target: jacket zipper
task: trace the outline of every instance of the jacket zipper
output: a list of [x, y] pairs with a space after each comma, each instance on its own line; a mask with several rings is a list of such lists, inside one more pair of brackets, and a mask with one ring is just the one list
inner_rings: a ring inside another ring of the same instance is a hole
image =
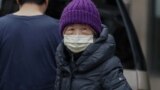
[[[70, 86], [70, 90], [72, 90], [72, 85], [73, 73], [73, 69], [71, 69], [71, 79]], [[74, 61], [74, 56], [75, 55], [71, 54], [71, 63], [73, 66]], [[71, 66], [71, 67], [72, 67], [72, 66]]]

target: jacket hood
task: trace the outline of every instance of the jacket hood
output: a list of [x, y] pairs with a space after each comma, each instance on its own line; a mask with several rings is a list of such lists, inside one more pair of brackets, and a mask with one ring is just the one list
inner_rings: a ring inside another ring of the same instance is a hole
[[[82, 53], [80, 57], [75, 63], [77, 67], [78, 71], [84, 72], [89, 70], [101, 64], [107, 60], [114, 55], [115, 49], [115, 42], [113, 37], [109, 34], [108, 33], [108, 29], [103, 24], [103, 29], [101, 33], [99, 39], [98, 37], [94, 43], [89, 45], [86, 50]], [[63, 42], [58, 46], [56, 56], [56, 61], [58, 66], [65, 66], [69, 64], [66, 60], [67, 60], [67, 59], [64, 52], [64, 46]]]

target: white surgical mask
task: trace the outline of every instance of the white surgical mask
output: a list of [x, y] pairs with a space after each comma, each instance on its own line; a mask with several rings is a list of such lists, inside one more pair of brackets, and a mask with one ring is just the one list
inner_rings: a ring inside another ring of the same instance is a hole
[[64, 35], [64, 45], [70, 50], [75, 53], [78, 53], [84, 51], [92, 42], [93, 44], [93, 35]]

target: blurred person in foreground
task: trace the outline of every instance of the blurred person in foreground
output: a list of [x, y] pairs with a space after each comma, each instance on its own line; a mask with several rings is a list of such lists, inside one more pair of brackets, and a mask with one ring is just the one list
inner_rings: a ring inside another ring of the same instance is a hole
[[0, 18], [0, 90], [54, 90], [54, 85], [56, 74], [55, 53], [57, 47], [60, 40], [59, 35], [57, 30], [59, 29], [58, 26], [57, 20], [54, 19], [44, 14], [47, 8], [48, 4], [48, 0], [17, 0], [20, 9], [16, 12], [11, 14], [6, 15]]

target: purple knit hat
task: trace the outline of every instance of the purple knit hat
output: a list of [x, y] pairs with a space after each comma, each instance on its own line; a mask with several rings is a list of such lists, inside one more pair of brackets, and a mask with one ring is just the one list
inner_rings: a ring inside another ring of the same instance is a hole
[[61, 34], [63, 34], [63, 31], [66, 26], [72, 24], [86, 24], [91, 26], [98, 34], [100, 33], [102, 28], [101, 27], [101, 22], [100, 15], [97, 8], [96, 7], [94, 3], [90, 0], [72, 0], [64, 9], [61, 16], [60, 21]]

